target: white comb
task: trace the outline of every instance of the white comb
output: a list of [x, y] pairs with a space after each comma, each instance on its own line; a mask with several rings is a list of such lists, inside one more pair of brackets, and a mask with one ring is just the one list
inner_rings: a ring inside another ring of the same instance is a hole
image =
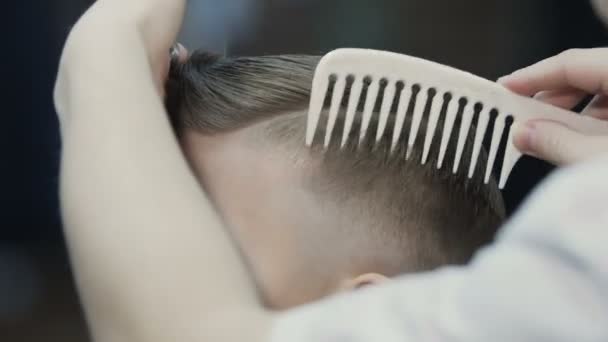
[[[542, 118], [562, 122], [574, 129], [590, 134], [608, 133], [608, 122], [578, 115], [511, 92], [495, 83], [471, 74], [443, 65], [418, 58], [391, 52], [363, 49], [338, 49], [329, 53], [322, 58], [316, 70], [313, 81], [307, 126], [306, 145], [312, 144], [330, 85], [335, 79], [325, 134], [324, 145], [328, 147], [341, 106], [348, 78], [353, 80], [346, 110], [342, 146], [346, 143], [356, 114], [365, 79], [370, 81], [363, 110], [359, 141], [366, 135], [372, 115], [379, 115], [376, 142], [382, 136], [397, 92], [397, 83], [403, 83], [397, 109], [392, 141], [394, 147], [402, 133], [403, 125], [412, 94], [414, 84], [420, 87], [413, 112], [407, 152], [405, 158], [409, 158], [426, 106], [430, 105], [430, 109], [421, 162], [426, 163], [444, 101], [444, 94], [449, 93], [453, 96], [447, 107], [440, 147], [437, 168], [442, 168], [448, 143], [460, 105], [460, 99], [465, 98], [468, 104], [463, 108], [452, 172], [457, 172], [475, 111], [475, 104], [482, 104], [476, 127], [473, 149], [468, 172], [469, 179], [473, 175], [492, 110], [498, 113], [494, 123], [484, 180], [487, 185], [490, 178], [506, 123], [507, 118], [512, 117], [513, 123]], [[512, 144], [513, 135], [509, 134], [499, 179], [499, 187], [503, 189], [516, 162], [522, 155]], [[374, 107], [379, 96], [383, 96], [380, 113], [373, 113]], [[429, 105], [427, 93], [432, 88], [437, 92]], [[387, 82], [382, 94], [381, 82]]]

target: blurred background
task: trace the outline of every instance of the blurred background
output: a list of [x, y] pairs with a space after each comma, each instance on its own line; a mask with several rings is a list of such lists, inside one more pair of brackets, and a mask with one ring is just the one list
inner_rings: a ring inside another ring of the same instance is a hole
[[[586, 0], [516, 0], [504, 1], [468, 0], [191, 0], [181, 40], [190, 49], [201, 48], [230, 55], [248, 55], [290, 53], [308, 53], [321, 54], [338, 47], [364, 47], [397, 51], [443, 63], [492, 79], [568, 48], [598, 47], [607, 44], [608, 35]], [[46, 340], [68, 342], [89, 341], [71, 276], [61, 229], [57, 198], [57, 178], [60, 147], [57, 123], [52, 104], [52, 88], [62, 45], [71, 27], [92, 1], [82, 0], [26, 0], [5, 2], [3, 25], [2, 75], [0, 141], [0, 337], [2, 342]], [[549, 165], [525, 158], [516, 167], [504, 194], [510, 211], [516, 208], [531, 189], [551, 171]]]

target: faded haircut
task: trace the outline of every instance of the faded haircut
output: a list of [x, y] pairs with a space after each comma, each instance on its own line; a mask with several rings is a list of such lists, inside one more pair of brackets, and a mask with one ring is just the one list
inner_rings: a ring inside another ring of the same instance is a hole
[[[328, 149], [322, 148], [324, 121], [320, 122], [313, 146], [307, 153], [319, 162], [307, 181], [310, 190], [322, 198], [345, 207], [342, 215], [351, 215], [354, 227], [356, 221], [373, 222], [366, 229], [342, 227], [346, 235], [361, 234], [361, 240], [380, 241], [377, 247], [390, 246], [400, 258], [398, 272], [405, 272], [429, 270], [447, 264], [465, 264], [480, 247], [492, 241], [505, 216], [504, 204], [494, 178], [487, 186], [482, 179], [487, 156], [482, 150], [474, 176], [471, 180], [466, 178], [472, 147], [471, 137], [468, 138], [458, 174], [452, 174], [452, 163], [455, 153], [455, 137], [453, 133], [442, 170], [436, 170], [440, 132], [435, 135], [428, 162], [421, 166], [421, 146], [428, 108], [410, 159], [406, 161], [407, 137], [414, 96], [410, 103], [403, 133], [395, 148], [391, 150], [392, 129], [398, 98], [394, 101], [386, 131], [378, 143], [375, 142], [376, 114], [373, 119], [366, 138], [359, 144], [360, 111], [345, 147], [340, 148], [344, 121], [338, 120]], [[249, 57], [222, 57], [203, 52], [195, 52], [186, 64], [172, 66], [167, 93], [167, 105], [177, 131], [186, 128], [197, 130], [204, 134], [213, 134], [235, 130], [263, 121], [267, 138], [272, 142], [304, 149], [304, 135], [307, 109], [314, 70], [320, 60], [320, 56], [292, 55]], [[442, 122], [446, 107], [445, 103], [438, 127], [443, 127]], [[381, 103], [381, 95], [374, 107], [377, 111]], [[365, 99], [366, 85], [360, 98]], [[348, 85], [344, 98], [348, 99]], [[460, 123], [456, 121], [454, 133]], [[362, 251], [352, 251], [355, 256]], [[445, 96], [432, 93], [431, 96]]]

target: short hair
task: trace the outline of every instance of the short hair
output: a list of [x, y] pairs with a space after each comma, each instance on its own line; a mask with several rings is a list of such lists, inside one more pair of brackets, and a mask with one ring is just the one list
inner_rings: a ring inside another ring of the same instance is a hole
[[[341, 149], [340, 144], [343, 122], [339, 120], [332, 135], [332, 142], [326, 150], [318, 142], [324, 130], [321, 122], [312, 148], [307, 150], [311, 157], [321, 161], [307, 180], [311, 192], [344, 208], [343, 215], [352, 215], [353, 220], [367, 220], [374, 223], [363, 229], [352, 226], [339, 228], [349, 235], [360, 234], [362, 240], [377, 241], [377, 248], [393, 248], [398, 256], [399, 272], [423, 271], [449, 264], [465, 264], [480, 247], [492, 241], [505, 216], [505, 211], [500, 192], [493, 178], [488, 185], [483, 184], [482, 166], [488, 160], [485, 151], [481, 151], [474, 178], [468, 180], [463, 169], [469, 164], [472, 147], [472, 137], [468, 137], [460, 169], [457, 174], [452, 174], [452, 169], [447, 161], [441, 170], [436, 169], [438, 154], [437, 137], [433, 142], [428, 162], [421, 166], [421, 139], [426, 126], [428, 107], [410, 160], [406, 160], [407, 138], [407, 126], [395, 149], [391, 151], [392, 126], [390, 121], [381, 141], [375, 143], [375, 134], [369, 134], [359, 145], [356, 133], [361, 122], [358, 116], [347, 144]], [[203, 52], [195, 52], [186, 64], [172, 65], [167, 92], [167, 107], [178, 130], [187, 127], [208, 134], [230, 131], [263, 121], [267, 138], [278, 144], [287, 144], [304, 149], [304, 132], [313, 74], [320, 57], [305, 55], [288, 55], [249, 57], [224, 57]], [[455, 153], [454, 133], [444, 160], [453, 160]], [[368, 132], [376, 132], [377, 120], [375, 115]], [[390, 120], [394, 120], [397, 98], [391, 111]], [[445, 105], [438, 127], [442, 127]], [[410, 102], [407, 118], [411, 116], [412, 106]], [[367, 89], [368, 81], [363, 90], [363, 99]], [[381, 97], [374, 108], [378, 111]], [[348, 98], [348, 86], [344, 98]], [[361, 250], [351, 252], [359, 255]]]

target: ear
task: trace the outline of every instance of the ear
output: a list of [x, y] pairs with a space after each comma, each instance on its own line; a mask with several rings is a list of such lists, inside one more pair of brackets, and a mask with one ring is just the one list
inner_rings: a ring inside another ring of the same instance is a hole
[[386, 276], [376, 273], [366, 273], [353, 278], [346, 280], [342, 283], [341, 289], [345, 291], [350, 291], [355, 290], [371, 285], [377, 285], [385, 282], [389, 280]]

